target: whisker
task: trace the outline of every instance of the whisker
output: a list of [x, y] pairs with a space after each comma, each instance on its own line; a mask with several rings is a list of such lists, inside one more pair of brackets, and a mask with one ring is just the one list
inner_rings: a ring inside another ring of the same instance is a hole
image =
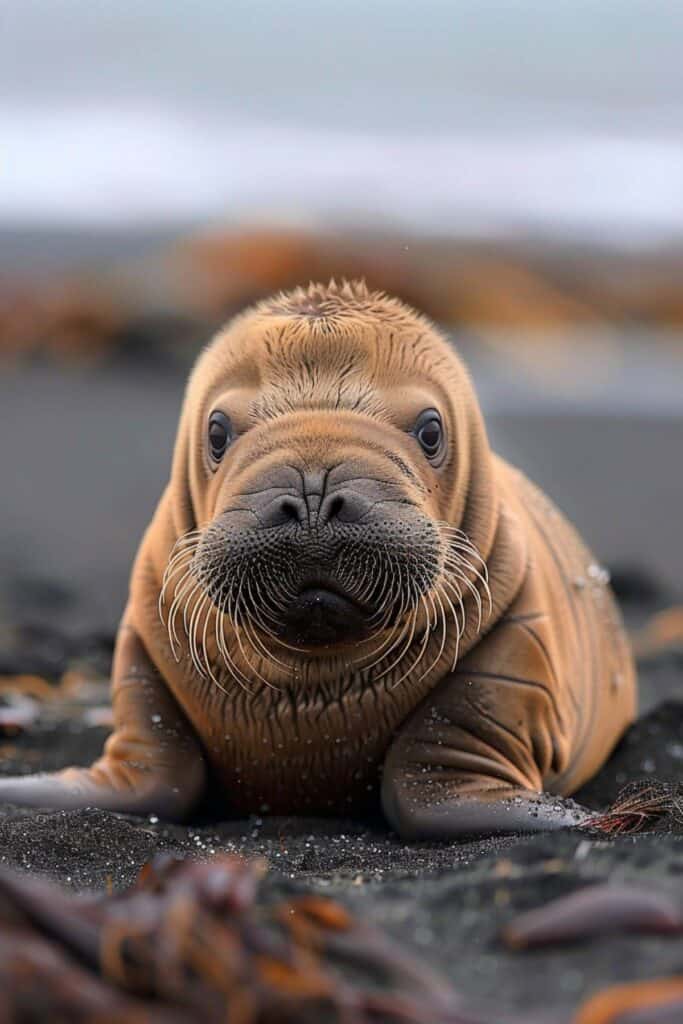
[[[424, 595], [420, 595], [420, 601], [424, 607], [427, 618], [427, 624], [424, 633], [423, 639], [417, 655], [413, 662], [405, 672], [392, 684], [391, 689], [394, 689], [417, 668], [424, 656], [431, 634], [431, 620]], [[414, 614], [415, 622], [417, 618], [417, 605]]]
[[235, 602], [232, 622], [233, 620], [234, 633], [241, 653], [244, 660], [250, 671], [254, 673], [258, 679], [271, 689], [276, 690], [280, 689], [267, 680], [251, 662], [247, 655], [241, 638], [243, 618], [239, 612], [239, 607], [244, 581], [244, 574], [242, 574]]
[[477, 606], [478, 620], [477, 631], [480, 632], [482, 624], [483, 608], [479, 592], [463, 570], [460, 565], [452, 562], [447, 562], [446, 567], [449, 574], [462, 581], [472, 595]]
[[434, 597], [439, 604], [441, 615], [441, 643], [437, 654], [430, 665], [422, 674], [417, 681], [417, 685], [433, 670], [440, 660], [445, 647], [447, 635], [445, 610], [438, 591], [434, 591]]
[[[168, 629], [172, 652], [176, 661], [179, 662], [182, 645], [176, 629], [176, 619], [186, 595], [192, 590], [195, 583], [195, 579], [189, 567], [183, 578], [180, 586], [176, 586], [174, 594], [174, 599], [169, 611], [168, 622]], [[179, 649], [177, 654], [175, 650], [176, 646]]]
[[249, 696], [253, 696], [253, 692], [247, 684], [246, 678], [236, 665], [233, 660], [229, 650], [225, 635], [225, 623], [226, 617], [230, 619], [225, 610], [230, 596], [228, 592], [225, 596], [221, 604], [221, 608], [220, 623], [221, 627], [220, 631], [217, 635], [219, 640], [219, 649], [226, 667], [233, 678], [238, 684]]

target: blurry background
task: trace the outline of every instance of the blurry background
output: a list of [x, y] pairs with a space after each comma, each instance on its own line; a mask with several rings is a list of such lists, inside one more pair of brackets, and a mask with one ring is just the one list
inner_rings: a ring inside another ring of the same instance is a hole
[[108, 638], [123, 606], [131, 558], [166, 478], [184, 379], [198, 348], [229, 313], [274, 289], [333, 275], [359, 275], [423, 308], [449, 332], [472, 368], [496, 448], [527, 470], [563, 507], [617, 577], [621, 594], [661, 605], [683, 595], [681, 443], [683, 439], [683, 6], [675, 0], [365, 0], [280, 2], [219, 0], [5, 0], [0, 13], [0, 671], [62, 671], [76, 637]]

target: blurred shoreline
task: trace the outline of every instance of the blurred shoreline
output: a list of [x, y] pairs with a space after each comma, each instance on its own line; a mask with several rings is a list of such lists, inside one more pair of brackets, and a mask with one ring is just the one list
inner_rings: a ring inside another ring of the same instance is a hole
[[[326, 231], [359, 224], [374, 232], [396, 231], [414, 235], [449, 234], [471, 239], [532, 239], [563, 244], [598, 243], [637, 251], [683, 239], [683, 138], [667, 124], [572, 128], [549, 109], [506, 124], [504, 102], [492, 124], [492, 110], [480, 125], [466, 123], [427, 129], [408, 123], [403, 131], [389, 130], [380, 120], [373, 131], [287, 119], [248, 117], [231, 108], [219, 113], [198, 106], [187, 110], [148, 106], [143, 98], [129, 107], [104, 100], [44, 108], [0, 103], [3, 153], [11, 172], [0, 177], [0, 227], [76, 225], [86, 230], [218, 222], [233, 225], [251, 221], [307, 227], [319, 223]], [[43, 169], [46, 152], [50, 162], [50, 174]]]
[[[0, 363], [45, 355], [90, 363], [122, 355], [159, 359], [170, 355], [186, 363], [200, 346], [229, 316], [267, 295], [316, 280], [364, 278], [370, 287], [398, 296], [445, 327], [542, 369], [563, 363], [563, 353], [585, 338], [596, 346], [587, 356], [603, 374], [602, 357], [625, 346], [680, 354], [683, 331], [683, 244], [636, 251], [595, 244], [501, 239], [475, 240], [457, 236], [380, 232], [368, 228], [329, 231], [322, 223], [306, 228], [246, 224], [231, 229], [217, 223], [203, 229], [163, 226], [110, 230], [0, 229]], [[666, 404], [667, 374], [658, 381]]]

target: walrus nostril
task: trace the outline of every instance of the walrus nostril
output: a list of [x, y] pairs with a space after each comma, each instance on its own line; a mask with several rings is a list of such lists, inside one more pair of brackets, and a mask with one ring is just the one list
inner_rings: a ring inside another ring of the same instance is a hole
[[260, 510], [259, 517], [262, 526], [266, 528], [281, 527], [293, 524], [300, 524], [307, 521], [307, 510], [304, 500], [294, 495], [284, 495], [274, 500], [269, 501], [265, 507]]
[[323, 504], [322, 515], [328, 522], [339, 517], [345, 503], [344, 495], [334, 495], [326, 505]]
[[304, 503], [299, 500], [290, 497], [286, 497], [281, 499], [277, 506], [276, 513], [279, 512], [278, 518], [282, 521], [291, 521], [299, 523], [304, 521], [306, 513], [306, 509]]
[[304, 497], [284, 496], [271, 505], [267, 517], [267, 525], [285, 525], [290, 522], [313, 525], [316, 521], [321, 525], [325, 524], [337, 519], [342, 519], [351, 521], [358, 518], [361, 513], [360, 507], [356, 509], [353, 500], [341, 494], [336, 494], [321, 502], [319, 494], [306, 493]]
[[304, 486], [302, 494], [285, 494], [270, 500], [260, 512], [261, 524], [265, 527], [281, 527], [295, 524], [308, 526], [314, 528], [330, 524], [356, 522], [363, 517], [371, 506], [371, 502], [361, 494], [352, 489], [347, 488], [327, 494]]
[[366, 514], [371, 506], [371, 502], [363, 495], [352, 489], [346, 489], [342, 492], [338, 491], [325, 497], [320, 507], [319, 520], [321, 524], [330, 523], [336, 520], [340, 522], [349, 523], [357, 522]]

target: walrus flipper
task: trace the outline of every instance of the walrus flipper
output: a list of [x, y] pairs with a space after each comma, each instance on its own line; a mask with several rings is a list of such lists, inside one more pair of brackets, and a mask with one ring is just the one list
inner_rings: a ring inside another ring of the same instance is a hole
[[0, 779], [0, 801], [25, 805], [66, 809], [93, 807], [134, 814], [156, 814], [168, 820], [180, 820], [198, 803], [204, 788], [206, 768], [200, 748], [180, 710], [150, 659], [137, 633], [124, 616], [117, 639], [112, 678], [112, 695], [115, 729], [106, 743], [102, 757], [89, 769], [69, 768], [59, 772]]
[[580, 824], [589, 814], [574, 802], [542, 791], [550, 787], [554, 793], [567, 792], [561, 783], [570, 766], [576, 723], [549, 656], [542, 632], [548, 627], [540, 616], [534, 632], [525, 631], [514, 621], [501, 622], [427, 697], [400, 731], [389, 750], [383, 771], [382, 803], [391, 825], [405, 838], [449, 838], [471, 834], [550, 830]]
[[[589, 812], [572, 800], [550, 794], [529, 786], [509, 784], [503, 781], [504, 770], [497, 776], [495, 764], [489, 764], [490, 774], [484, 774], [486, 757], [471, 756], [462, 748], [440, 759], [418, 740], [414, 744], [395, 743], [385, 765], [382, 792], [383, 808], [389, 823], [405, 839], [448, 839], [471, 835], [545, 831], [580, 825], [590, 817]], [[450, 765], [472, 761], [472, 770], [460, 770]]]
[[401, 787], [387, 786], [383, 787], [383, 807], [388, 820], [397, 833], [407, 840], [444, 840], [476, 835], [545, 831], [581, 825], [590, 815], [574, 801], [520, 788], [495, 786], [495, 780], [481, 776], [463, 776], [450, 779], [450, 785], [433, 786], [426, 801], [424, 789], [408, 784]]

